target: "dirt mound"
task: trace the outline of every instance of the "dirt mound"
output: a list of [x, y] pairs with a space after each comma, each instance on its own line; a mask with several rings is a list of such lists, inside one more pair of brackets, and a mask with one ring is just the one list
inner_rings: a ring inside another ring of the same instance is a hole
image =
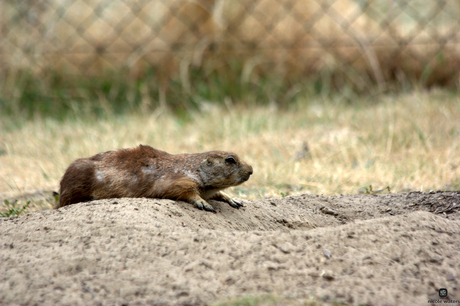
[[258, 296], [269, 293], [296, 304], [313, 295], [328, 304], [336, 301], [348, 304], [389, 305], [426, 305], [430, 299], [439, 299], [438, 289], [448, 289], [448, 300], [460, 300], [458, 283], [460, 279], [460, 194], [456, 192], [436, 192], [380, 195], [359, 195], [330, 197], [308, 194], [283, 198], [246, 201], [243, 208], [236, 210], [224, 203], [211, 201], [218, 214], [197, 210], [188, 203], [153, 199], [111, 199], [73, 205], [56, 210], [38, 212], [18, 218], [2, 219], [0, 230], [1, 237], [0, 304], [133, 305], [202, 305], [244, 296]]

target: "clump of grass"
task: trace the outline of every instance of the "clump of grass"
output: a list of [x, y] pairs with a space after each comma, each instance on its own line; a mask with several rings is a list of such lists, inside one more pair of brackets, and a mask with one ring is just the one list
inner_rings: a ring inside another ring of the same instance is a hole
[[359, 189], [359, 193], [372, 194], [377, 194], [387, 191], [385, 192], [391, 193], [391, 189], [390, 186], [385, 186], [387, 187], [376, 190], [373, 189], [372, 185], [368, 185], [370, 186], [365, 186], [361, 189]]
[[326, 301], [318, 297], [312, 296], [305, 298], [294, 298], [279, 296], [272, 294], [265, 294], [267, 295], [251, 296], [245, 296], [220, 302], [219, 302], [213, 306], [285, 306], [319, 306], [323, 305], [338, 306], [343, 306], [348, 304], [337, 301]]
[[32, 201], [28, 201], [24, 204], [20, 204], [18, 200], [17, 199], [12, 202], [8, 201], [9, 200], [4, 200], [4, 206], [6, 209], [2, 212], [0, 212], [0, 217], [13, 217], [18, 216], [25, 212], [26, 210], [29, 206], [31, 202]]

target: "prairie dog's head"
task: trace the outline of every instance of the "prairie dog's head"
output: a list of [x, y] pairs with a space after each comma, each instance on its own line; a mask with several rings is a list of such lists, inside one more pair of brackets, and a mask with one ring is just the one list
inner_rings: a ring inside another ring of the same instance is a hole
[[200, 164], [199, 173], [206, 187], [219, 188], [225, 188], [238, 185], [248, 180], [253, 171], [251, 166], [239, 158], [234, 152], [213, 151], [211, 152], [207, 152]]

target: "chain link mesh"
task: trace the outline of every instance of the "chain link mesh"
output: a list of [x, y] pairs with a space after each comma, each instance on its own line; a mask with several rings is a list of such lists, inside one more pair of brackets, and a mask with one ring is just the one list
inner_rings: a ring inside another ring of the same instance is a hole
[[38, 73], [51, 69], [68, 74], [97, 75], [127, 67], [133, 77], [139, 77], [147, 67], [156, 67], [166, 80], [174, 75], [185, 76], [189, 67], [199, 67], [206, 70], [224, 69], [226, 64], [236, 61], [243, 64], [241, 79], [248, 80], [258, 75], [273, 73], [282, 78], [294, 80], [312, 74], [345, 74], [359, 87], [366, 86], [369, 79], [383, 86], [389, 80], [411, 78], [422, 80], [425, 84], [457, 84], [460, 61], [460, 29], [459, 2], [455, 0], [354, 0], [160, 0], [22, 0], [2, 0], [0, 4], [0, 79], [4, 74], [25, 69]]

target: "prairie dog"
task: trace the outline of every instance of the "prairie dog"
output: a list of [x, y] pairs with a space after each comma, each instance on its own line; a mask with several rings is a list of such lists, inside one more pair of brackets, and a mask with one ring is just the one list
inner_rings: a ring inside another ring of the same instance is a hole
[[54, 208], [58, 208], [75, 203], [99, 199], [127, 197], [134, 197], [161, 198], [186, 201], [194, 204], [197, 208], [215, 212], [214, 208], [206, 200], [213, 199], [225, 201], [233, 207], [238, 208], [243, 205], [241, 201], [233, 199], [220, 190], [238, 185], [248, 180], [253, 171], [252, 167], [232, 152], [214, 151], [192, 154], [181, 154], [175, 155], [144, 145], [133, 148], [103, 152], [88, 158], [77, 159], [68, 167], [60, 183], [60, 192], [59, 203]]

